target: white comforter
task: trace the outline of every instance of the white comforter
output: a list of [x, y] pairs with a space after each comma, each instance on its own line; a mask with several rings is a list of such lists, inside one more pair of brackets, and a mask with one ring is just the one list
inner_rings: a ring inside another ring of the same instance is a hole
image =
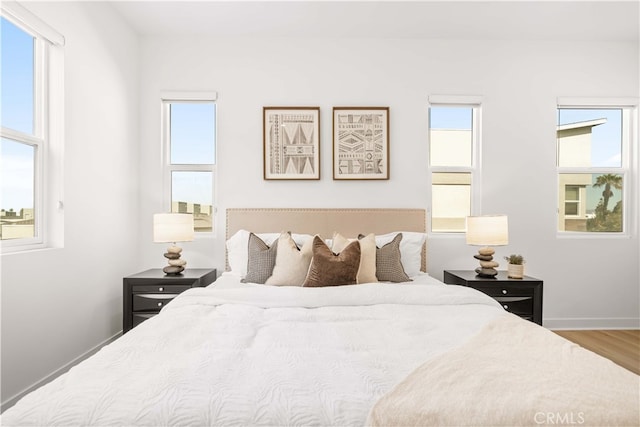
[[485, 324], [505, 312], [494, 300], [472, 289], [438, 284], [425, 275], [417, 277], [412, 284], [368, 284], [323, 288], [272, 287], [251, 285], [224, 289], [238, 280], [227, 274], [210, 287], [188, 290], [165, 307], [161, 314], [145, 322], [49, 384], [28, 395], [2, 415], [2, 424], [7, 426], [30, 425], [98, 426], [115, 425], [189, 425], [194, 426], [217, 425], [279, 425], [362, 426], [375, 402], [426, 360], [462, 344]]

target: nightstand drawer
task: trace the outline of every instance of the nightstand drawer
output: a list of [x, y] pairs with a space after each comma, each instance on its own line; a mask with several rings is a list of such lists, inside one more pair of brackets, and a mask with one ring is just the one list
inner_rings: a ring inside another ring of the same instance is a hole
[[519, 315], [526, 315], [531, 316], [533, 313], [533, 297], [497, 297], [495, 298], [505, 310], [511, 313]]
[[160, 284], [148, 285], [141, 285], [135, 284], [132, 288], [132, 292], [137, 293], [161, 293], [165, 294], [170, 293], [178, 294], [192, 287], [191, 285], [164, 285]]
[[133, 312], [142, 311], [158, 311], [179, 294], [133, 294]]
[[493, 297], [510, 296], [524, 296], [531, 297], [533, 296], [534, 290], [530, 287], [520, 287], [517, 285], [501, 286], [476, 284], [472, 287], [488, 295]]

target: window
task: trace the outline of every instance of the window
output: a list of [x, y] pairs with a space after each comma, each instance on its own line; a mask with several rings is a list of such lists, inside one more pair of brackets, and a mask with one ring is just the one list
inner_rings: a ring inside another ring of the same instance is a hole
[[559, 105], [557, 111], [557, 137], [556, 141], [558, 176], [558, 231], [565, 233], [622, 233], [627, 232], [630, 203], [626, 203], [632, 182], [630, 178], [630, 160], [631, 138], [635, 134], [634, 127], [635, 108], [630, 105], [625, 106], [601, 105], [581, 105], [572, 101], [570, 105]]
[[63, 38], [43, 22], [17, 4], [3, 4], [0, 24], [1, 34], [1, 82], [0, 117], [1, 125], [0, 152], [0, 238], [3, 252], [39, 248], [51, 243], [54, 228], [61, 223], [47, 203], [57, 205], [59, 201], [51, 202], [51, 195], [60, 193], [58, 186], [62, 183], [52, 172], [60, 168], [51, 159], [61, 140], [51, 135], [59, 135], [62, 122], [61, 99], [56, 94], [61, 88], [51, 89], [53, 83], [59, 83], [63, 75], [60, 48], [64, 42]]
[[431, 232], [449, 232], [464, 233], [466, 226], [466, 217], [472, 214], [477, 204], [474, 195], [477, 185], [477, 157], [479, 133], [479, 117], [480, 109], [478, 100], [465, 97], [430, 97], [429, 120], [429, 153], [431, 177]]
[[194, 214], [195, 232], [213, 232], [214, 198], [216, 131], [216, 93], [192, 93], [184, 94], [172, 93], [163, 95], [163, 113], [165, 148], [165, 173], [167, 209], [172, 212]]
[[573, 185], [565, 185], [565, 215], [575, 217], [579, 215], [581, 205], [580, 202], [581, 201], [580, 194], [580, 187]]

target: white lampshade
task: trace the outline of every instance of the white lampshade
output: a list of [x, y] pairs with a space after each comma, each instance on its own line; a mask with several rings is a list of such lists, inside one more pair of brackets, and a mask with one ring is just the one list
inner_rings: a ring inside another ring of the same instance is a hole
[[489, 246], [508, 245], [508, 217], [505, 215], [488, 215], [486, 216], [469, 216], [466, 220], [466, 243], [470, 245]]
[[153, 242], [175, 242], [190, 241], [194, 240], [194, 223], [192, 214], [174, 213], [163, 213], [159, 214], [154, 214], [153, 229]]

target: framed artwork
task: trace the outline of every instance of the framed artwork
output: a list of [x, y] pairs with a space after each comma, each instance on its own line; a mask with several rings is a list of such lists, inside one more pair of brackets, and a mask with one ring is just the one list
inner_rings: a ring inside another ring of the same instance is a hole
[[320, 107], [263, 107], [263, 154], [264, 170], [263, 179], [268, 180], [320, 180]]
[[389, 107], [333, 107], [333, 180], [384, 180], [389, 179]]

